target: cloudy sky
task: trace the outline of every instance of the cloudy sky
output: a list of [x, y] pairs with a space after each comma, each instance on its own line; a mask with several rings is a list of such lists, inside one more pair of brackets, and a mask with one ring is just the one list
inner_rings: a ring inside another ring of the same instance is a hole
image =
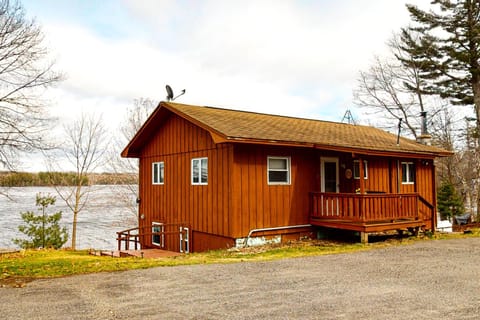
[[296, 1], [266, 0], [245, 1], [205, 0], [116, 0], [89, 1], [83, 0], [22, 0], [27, 16], [36, 20], [42, 28], [52, 57], [56, 59], [58, 68], [66, 75], [66, 80], [48, 93], [53, 103], [52, 112], [60, 117], [62, 121], [69, 121], [82, 111], [102, 113], [113, 133], [125, 115], [125, 110], [132, 105], [133, 100], [141, 97], [159, 101], [166, 97], [165, 85], [170, 84], [176, 93], [185, 88], [187, 93], [176, 102], [339, 121], [349, 108], [364, 123], [368, 122], [352, 104], [352, 94], [359, 71], [368, 68], [374, 56], [385, 53], [385, 43], [395, 31], [409, 23], [405, 2], [414, 3], [423, 8], [427, 8], [430, 0], [334, 0], [300, 0]]

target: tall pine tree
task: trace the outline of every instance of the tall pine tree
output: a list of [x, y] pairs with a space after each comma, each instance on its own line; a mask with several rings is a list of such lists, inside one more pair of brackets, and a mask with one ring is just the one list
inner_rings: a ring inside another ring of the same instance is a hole
[[410, 43], [409, 50], [426, 63], [421, 63], [422, 71], [421, 76], [430, 83], [426, 88], [426, 93], [437, 94], [443, 98], [449, 99], [452, 104], [463, 105], [473, 105], [476, 116], [476, 131], [480, 133], [480, 65], [479, 61], [480, 55], [480, 0], [434, 0], [430, 11], [424, 11], [413, 5], [406, 5], [414, 25], [408, 30], [420, 34], [420, 41]]

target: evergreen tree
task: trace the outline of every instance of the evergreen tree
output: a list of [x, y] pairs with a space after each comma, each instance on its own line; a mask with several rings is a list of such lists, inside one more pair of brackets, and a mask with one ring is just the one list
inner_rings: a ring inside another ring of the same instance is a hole
[[406, 6], [415, 25], [402, 31], [406, 33], [411, 32], [419, 33], [420, 37], [418, 41], [409, 41], [407, 48], [410, 53], [416, 56], [417, 61], [424, 61], [419, 65], [422, 69], [420, 76], [428, 82], [424, 92], [437, 95], [450, 100], [452, 104], [461, 105], [473, 105], [476, 116], [476, 121], [477, 132], [480, 132], [480, 7], [480, 2], [476, 0], [434, 0], [430, 11], [423, 11], [413, 5]]
[[[480, 0], [433, 0], [431, 10], [423, 11], [413, 5], [406, 5], [414, 25], [408, 28], [409, 31], [418, 33], [420, 36], [419, 41], [409, 43], [408, 49], [419, 59], [423, 61], [421, 76], [428, 83], [425, 89], [426, 93], [438, 95], [443, 98], [447, 99], [454, 105], [472, 105], [474, 110], [476, 123], [474, 133], [477, 144], [477, 153], [480, 145], [480, 37]], [[480, 195], [477, 190], [476, 199], [477, 212], [480, 212]], [[480, 172], [480, 162], [476, 162], [473, 166], [476, 172]]]
[[[388, 43], [389, 54], [384, 58], [375, 57], [374, 64], [366, 71], [361, 71], [358, 81], [358, 87], [354, 92], [354, 101], [358, 106], [370, 109], [375, 113], [380, 113], [387, 123], [396, 125], [401, 119], [403, 128], [410, 137], [416, 138], [420, 135], [428, 134], [426, 126], [423, 128], [419, 115], [428, 112], [432, 120], [441, 111], [431, 98], [424, 97], [430, 93], [424, 70], [428, 62], [415, 50], [411, 48], [421, 41], [421, 34], [405, 29], [398, 34], [394, 34]], [[420, 126], [423, 130], [418, 132]]]
[[50, 195], [43, 195], [39, 192], [36, 197], [36, 205], [41, 212], [41, 215], [36, 215], [31, 211], [21, 213], [21, 217], [25, 224], [18, 227], [19, 231], [26, 235], [31, 239], [13, 239], [13, 242], [23, 248], [52, 248], [59, 249], [68, 241], [68, 233], [65, 227], [61, 228], [59, 222], [62, 216], [62, 212], [60, 211], [52, 215], [47, 214], [46, 210], [49, 205], [54, 205], [56, 201], [56, 198]]
[[439, 189], [437, 197], [439, 202], [437, 203], [439, 212], [442, 219], [447, 219], [449, 220], [456, 215], [461, 215], [465, 213], [464, 205], [462, 200], [456, 191], [453, 185], [447, 182], [443, 182]]

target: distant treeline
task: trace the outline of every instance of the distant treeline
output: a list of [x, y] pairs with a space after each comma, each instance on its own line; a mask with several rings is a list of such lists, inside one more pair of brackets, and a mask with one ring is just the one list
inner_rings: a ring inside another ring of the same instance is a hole
[[[59, 186], [76, 185], [78, 180], [75, 174], [70, 172], [40, 172], [36, 173], [22, 172], [0, 172], [0, 186], [5, 187], [17, 187], [40, 186]], [[137, 175], [124, 173], [120, 174], [108, 173], [93, 173], [86, 176], [82, 177], [82, 185], [110, 185], [133, 184], [137, 184]]]

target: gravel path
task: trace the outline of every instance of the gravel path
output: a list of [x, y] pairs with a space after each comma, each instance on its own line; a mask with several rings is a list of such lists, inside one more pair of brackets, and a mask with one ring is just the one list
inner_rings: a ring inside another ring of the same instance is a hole
[[480, 238], [465, 239], [418, 242], [412, 245], [387, 248], [355, 253], [291, 259], [269, 262], [240, 263], [225, 265], [203, 265], [157, 268], [114, 273], [95, 274], [35, 281], [22, 288], [0, 288], [2, 300], [0, 318], [5, 319], [265, 319], [480, 319]]

